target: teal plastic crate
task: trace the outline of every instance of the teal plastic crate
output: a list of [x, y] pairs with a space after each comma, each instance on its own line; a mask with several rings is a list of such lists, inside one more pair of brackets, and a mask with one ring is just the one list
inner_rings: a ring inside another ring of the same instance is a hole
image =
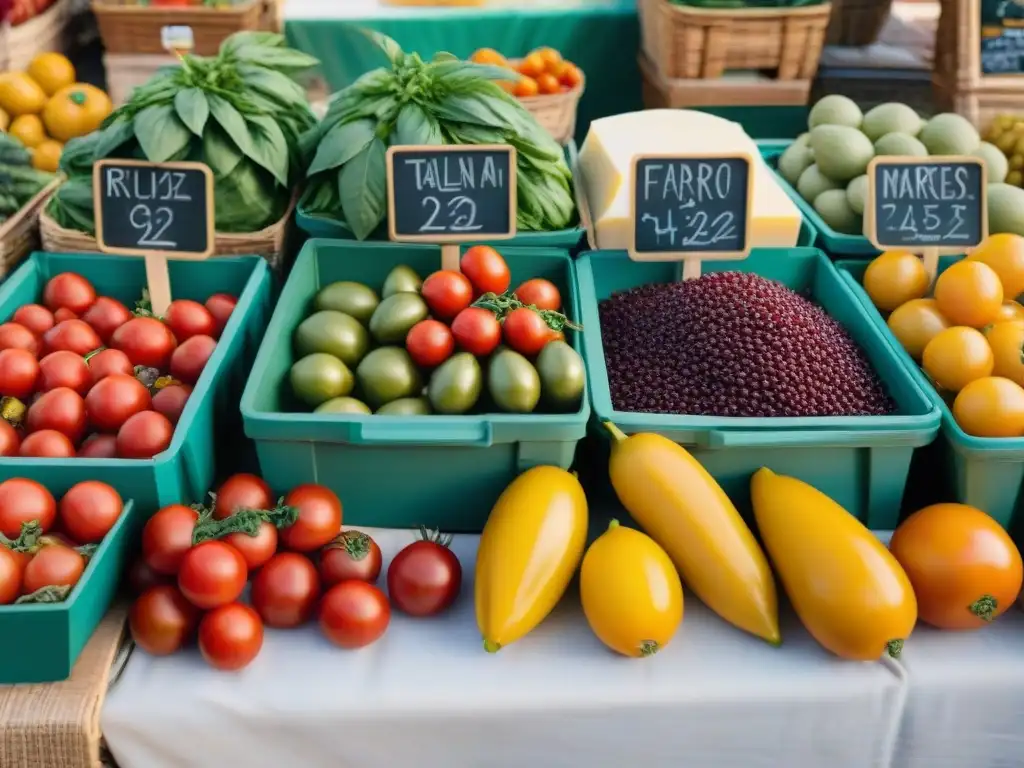
[[[126, 500], [123, 512], [115, 525], [103, 540], [90, 560], [79, 582], [63, 603], [40, 603], [0, 606], [0, 683], [8, 684], [56, 682], [67, 679], [83, 649], [109, 608], [117, 592], [129, 548], [139, 529], [139, 508], [130, 500]], [[57, 499], [70, 485], [47, 485]]]
[[[205, 261], [169, 260], [172, 296], [202, 301], [218, 291], [238, 296], [238, 303], [183, 412], [169, 449], [149, 460], [102, 459], [57, 459], [0, 457], [0, 479], [25, 476], [50, 487], [67, 487], [83, 480], [94, 479], [109, 483], [142, 508], [152, 511], [168, 503], [200, 501], [215, 481], [215, 442], [243, 433], [237, 402], [271, 310], [271, 273], [264, 259], [253, 256], [217, 257]], [[47, 280], [64, 271], [76, 272], [90, 280], [100, 294], [112, 296], [130, 307], [140, 296], [146, 280], [143, 258], [93, 254], [60, 254], [36, 252], [0, 286], [0, 319], [7, 321], [20, 306], [38, 301]]]
[[[935, 389], [917, 363], [903, 348], [889, 329], [861, 285], [867, 264], [859, 261], [842, 261], [837, 263], [845, 288], [860, 303], [880, 334], [888, 341], [903, 366], [927, 394], [941, 415], [941, 434], [930, 452], [915, 467], [911, 480], [924, 491], [917, 502], [917, 506], [941, 500], [953, 500], [974, 506], [986, 512], [1005, 528], [1009, 528], [1017, 519], [1024, 502], [1024, 438], [981, 438], [968, 435], [958, 426], [946, 401]], [[939, 274], [963, 256], [942, 257], [939, 267]]]
[[743, 512], [750, 511], [749, 482], [752, 473], [762, 466], [805, 480], [835, 500], [873, 529], [892, 529], [897, 520], [914, 450], [933, 442], [939, 426], [939, 413], [918, 382], [907, 374], [891, 346], [868, 317], [865, 309], [848, 294], [836, 269], [819, 250], [808, 248], [754, 250], [745, 261], [704, 262], [703, 272], [749, 271], [778, 281], [799, 292], [807, 292], [845, 327], [864, 352], [899, 407], [896, 415], [872, 417], [777, 418], [773, 419], [649, 414], [617, 411], [612, 405], [599, 326], [598, 303], [614, 293], [653, 283], [663, 283], [679, 279], [680, 266], [664, 262], [634, 262], [623, 252], [591, 252], [582, 256], [576, 263], [584, 325], [591, 330], [582, 336], [595, 421], [613, 420], [625, 433], [657, 432], [684, 446], [704, 465]]
[[740, 124], [748, 135], [759, 143], [770, 142], [787, 144], [807, 130], [809, 111], [808, 106], [784, 106], [766, 105], [764, 106], [734, 106], [700, 107], [696, 109]]
[[[545, 232], [519, 231], [513, 239], [480, 242], [496, 246], [513, 246], [559, 248], [575, 251], [584, 239], [584, 230], [581, 223], [567, 229]], [[334, 218], [308, 212], [304, 205], [308, 191], [300, 198], [296, 212], [296, 220], [299, 227], [311, 237], [346, 240], [358, 243], [347, 224]], [[386, 242], [388, 238], [386, 223], [382, 224], [365, 243]], [[571, 141], [565, 148], [566, 161], [573, 170], [576, 164], [577, 150], [575, 143]]]
[[[294, 359], [291, 342], [293, 331], [308, 314], [311, 300], [320, 287], [339, 280], [359, 281], [379, 289], [390, 269], [404, 263], [424, 277], [442, 266], [439, 246], [335, 241], [313, 239], [305, 244], [287, 281], [254, 364], [240, 403], [247, 435], [254, 440], [264, 479], [279, 493], [305, 482], [324, 483], [342, 499], [346, 524], [390, 527], [431, 526], [450, 531], [480, 531], [501, 491], [521, 472], [536, 465], [571, 466], [577, 443], [585, 434], [591, 407], [586, 395], [577, 413], [516, 415], [504, 414], [449, 416], [390, 417], [310, 413], [292, 400], [287, 376]], [[512, 272], [512, 286], [532, 277], [544, 277], [557, 284], [572, 320], [581, 317], [573, 263], [566, 251], [558, 249], [502, 247]], [[580, 334], [572, 334], [576, 350], [582, 353]]]

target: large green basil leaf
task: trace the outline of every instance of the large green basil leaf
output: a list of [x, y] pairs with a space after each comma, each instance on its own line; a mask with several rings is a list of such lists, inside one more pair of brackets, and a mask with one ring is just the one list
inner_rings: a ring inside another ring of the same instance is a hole
[[134, 118], [135, 136], [146, 158], [152, 162], [166, 162], [186, 148], [191, 138], [191, 133], [176, 115], [173, 107], [165, 104], [146, 107]]
[[400, 67], [404, 62], [406, 57], [404, 52], [396, 41], [389, 37], [376, 31], [365, 28], [361, 30], [369, 39], [380, 47], [394, 67]]
[[252, 162], [243, 159], [230, 174], [215, 181], [215, 217], [217, 232], [256, 232], [278, 221], [283, 215], [288, 202], [288, 193], [279, 187], [271, 175]]
[[[113, 156], [116, 151], [136, 136], [136, 127], [132, 120], [122, 117], [97, 133], [93, 151], [93, 161]], [[68, 149], [65, 148], [65, 155]]]
[[361, 119], [341, 125], [336, 125], [328, 131], [320, 141], [314, 158], [307, 171], [307, 176], [341, 166], [348, 162], [364, 149], [375, 137], [376, 122], [369, 119]]
[[247, 125], [241, 113], [225, 99], [217, 95], [209, 94], [208, 98], [211, 114], [215, 120], [227, 135], [235, 144], [245, 157], [253, 158], [252, 139]]
[[319, 60], [314, 57], [291, 48], [279, 47], [270, 47], [262, 45], [241, 45], [232, 52], [239, 60], [252, 63], [262, 67], [286, 73], [299, 73], [313, 68], [319, 65]]
[[209, 115], [209, 105], [204, 92], [197, 88], [188, 88], [178, 92], [175, 97], [174, 104], [177, 115], [190, 131], [201, 138]]
[[203, 137], [203, 160], [211, 169], [217, 177], [230, 175], [243, 159], [243, 154], [231, 141], [223, 130], [218, 125], [208, 124]]
[[411, 102], [403, 106], [399, 112], [394, 132], [391, 137], [391, 145], [439, 145], [443, 143], [440, 126], [437, 120], [420, 106]]
[[303, 88], [286, 75], [280, 72], [251, 64], [240, 64], [237, 68], [237, 72], [242, 78], [246, 86], [286, 106], [294, 104], [306, 104], [306, 94]]
[[363, 149], [342, 167], [338, 177], [338, 193], [345, 220], [358, 240], [364, 240], [374, 231], [386, 215], [386, 147], [383, 141], [374, 137]]
[[282, 186], [287, 187], [289, 183], [289, 151], [287, 142], [279, 125], [270, 117], [263, 115], [256, 115], [245, 118], [250, 125], [250, 132], [252, 139], [253, 154], [252, 159], [258, 164], [272, 174]]

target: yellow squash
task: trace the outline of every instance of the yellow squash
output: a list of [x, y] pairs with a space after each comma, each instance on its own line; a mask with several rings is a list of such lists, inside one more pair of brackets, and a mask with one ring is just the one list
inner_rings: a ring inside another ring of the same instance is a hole
[[763, 467], [752, 477], [751, 490], [756, 521], [763, 540], [788, 597], [805, 628], [824, 648], [844, 659], [867, 661], [877, 660], [886, 652], [898, 658], [904, 641], [910, 634], [917, 620], [917, 603], [910, 581], [893, 555], [869, 530], [832, 499], [811, 486], [795, 478], [778, 475]]
[[40, 86], [25, 74], [21, 72], [7, 72], [0, 75], [0, 108], [13, 118], [28, 114], [38, 114], [44, 107], [46, 103], [46, 95]]
[[753, 535], [728, 497], [706, 470], [681, 446], [657, 434], [636, 434], [628, 437], [612, 424], [605, 422], [614, 439], [609, 468], [612, 484], [620, 501], [636, 522], [665, 550], [681, 573], [683, 580], [705, 604], [728, 622], [775, 645], [781, 642], [778, 624], [777, 592], [768, 561]]
[[111, 100], [106, 93], [92, 85], [77, 83], [58, 90], [46, 103], [42, 113], [42, 118], [49, 136], [61, 142], [66, 142], [74, 138], [84, 136], [98, 129], [103, 120], [110, 114], [113, 108]]
[[608, 530], [589, 546], [581, 566], [580, 587], [582, 608], [589, 624], [597, 637], [612, 650], [630, 657], [651, 656], [665, 646], [675, 634], [683, 618], [684, 608], [683, 590], [677, 570], [669, 557], [655, 541], [639, 531], [623, 527], [613, 519]]
[[552, 466], [539, 466], [526, 471], [507, 487], [492, 509], [480, 539], [475, 572], [475, 603], [477, 622], [487, 652], [494, 652], [524, 636], [542, 622], [561, 599], [583, 555], [588, 527], [587, 501], [582, 486], [573, 474]]

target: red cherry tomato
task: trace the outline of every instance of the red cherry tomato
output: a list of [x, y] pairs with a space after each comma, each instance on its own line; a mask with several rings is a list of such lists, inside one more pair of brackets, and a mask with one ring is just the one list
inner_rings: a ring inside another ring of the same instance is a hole
[[145, 411], [151, 406], [151, 398], [148, 390], [142, 383], [132, 376], [121, 374], [112, 374], [98, 381], [90, 390], [84, 400], [89, 422], [99, 431], [117, 432], [130, 417]]
[[128, 569], [128, 582], [132, 592], [136, 595], [140, 595], [154, 587], [161, 586], [174, 586], [176, 592], [175, 580], [171, 577], [158, 573], [148, 566], [142, 558], [137, 558]]
[[255, 537], [243, 532], [230, 533], [221, 540], [233, 547], [241, 554], [250, 573], [254, 572], [266, 564], [276, 553], [279, 539], [276, 527], [268, 522], [262, 522]]
[[0, 483], [0, 534], [12, 540], [20, 536], [22, 524], [35, 521], [44, 533], [53, 527], [56, 517], [56, 501], [50, 492], [38, 482], [23, 478], [12, 478]]
[[200, 653], [211, 666], [222, 671], [237, 671], [249, 665], [258, 655], [263, 643], [263, 626], [256, 612], [250, 607], [241, 603], [231, 603], [215, 609], [206, 614], [200, 622], [198, 640]]
[[0, 419], [0, 456], [10, 457], [19, 455], [19, 451], [21, 439], [17, 430], [7, 421]]
[[435, 537], [414, 542], [399, 552], [390, 563], [387, 574], [388, 593], [395, 607], [411, 616], [428, 616], [436, 614], [448, 608], [458, 596], [462, 580], [462, 569], [459, 560], [449, 548], [444, 538]]
[[58, 514], [64, 531], [76, 542], [80, 544], [99, 543], [115, 525], [123, 510], [123, 500], [115, 489], [103, 482], [90, 480], [80, 482], [73, 486], [65, 493], [58, 506]]
[[166, 417], [154, 411], [142, 411], [128, 418], [118, 431], [117, 440], [118, 456], [122, 458], [139, 459], [151, 458], [164, 451], [169, 447], [173, 438], [174, 427]]
[[454, 320], [451, 327], [454, 338], [459, 347], [478, 357], [488, 356], [497, 347], [501, 339], [501, 326], [493, 312], [489, 310], [477, 307], [471, 307], [462, 311]]
[[478, 295], [489, 292], [500, 294], [508, 290], [511, 280], [510, 271], [504, 259], [493, 247], [484, 245], [469, 247], [460, 259], [460, 270], [468, 278]]
[[219, 339], [237, 303], [237, 299], [229, 294], [221, 293], [213, 295], [206, 300], [205, 305], [206, 309], [210, 312], [214, 319], [215, 325], [214, 333], [210, 334], [216, 339]]
[[210, 311], [203, 305], [195, 301], [184, 299], [179, 299], [171, 302], [163, 320], [173, 333], [179, 344], [192, 337], [200, 335], [211, 336], [215, 333], [217, 325], [214, 318]]
[[200, 613], [181, 593], [175, 586], [157, 585], [143, 592], [132, 605], [129, 616], [129, 626], [134, 643], [151, 655], [164, 656], [176, 652], [191, 638], [197, 627]]
[[74, 444], [80, 442], [85, 433], [87, 421], [85, 401], [78, 393], [67, 387], [60, 387], [44, 393], [35, 400], [28, 410], [25, 420], [25, 428], [29, 433], [45, 430], [55, 430], [62, 433]]
[[43, 293], [43, 302], [52, 312], [64, 307], [79, 316], [91, 306], [96, 299], [96, 291], [90, 282], [85, 278], [75, 273], [65, 272], [55, 276], [46, 283]]
[[87, 324], [83, 321], [78, 319], [69, 319], [60, 322], [44, 334], [43, 339], [48, 351], [66, 350], [77, 354], [83, 357], [99, 348], [103, 344], [96, 332]]
[[532, 357], [540, 352], [547, 343], [552, 340], [552, 330], [541, 315], [532, 309], [528, 308], [517, 308], [506, 314], [502, 328], [505, 341], [512, 349], [523, 355]]
[[382, 556], [378, 545], [369, 535], [356, 530], [348, 530], [341, 533], [320, 552], [319, 570], [324, 586], [328, 587], [351, 579], [374, 583], [378, 580], [382, 565]]
[[260, 571], [253, 580], [250, 599], [255, 610], [267, 626], [279, 628], [291, 628], [303, 624], [313, 615], [320, 593], [320, 581], [315, 566], [302, 554], [284, 552], [275, 555]]
[[50, 429], [43, 429], [28, 435], [23, 439], [19, 447], [19, 455], [23, 457], [46, 458], [70, 458], [75, 456], [75, 446], [63, 433]]
[[280, 538], [286, 548], [299, 552], [312, 552], [328, 544], [340, 531], [342, 523], [342, 505], [336, 494], [326, 487], [313, 484], [305, 484], [295, 488], [284, 497], [284, 505], [297, 508], [298, 516], [295, 523], [279, 531]]
[[11, 319], [14, 323], [19, 324], [29, 329], [34, 335], [41, 336], [55, 325], [56, 321], [52, 312], [44, 306], [37, 304], [29, 304], [18, 307]]
[[231, 515], [239, 508], [262, 510], [267, 510], [273, 507], [273, 496], [270, 488], [264, 480], [255, 475], [247, 473], [238, 473], [228, 478], [216, 491], [213, 513], [214, 519], [221, 520]]
[[66, 308], [59, 308], [54, 313], [55, 324], [58, 324], [67, 320], [78, 319], [78, 315], [71, 310]]
[[119, 350], [107, 348], [100, 351], [88, 358], [87, 363], [93, 384], [110, 375], [117, 374], [134, 377], [134, 368], [125, 353]]
[[415, 363], [422, 367], [434, 367], [440, 364], [450, 357], [454, 350], [454, 338], [448, 326], [437, 320], [428, 319], [419, 322], [411, 328], [406, 338], [406, 348]]
[[35, 390], [39, 375], [39, 364], [34, 354], [28, 350], [11, 348], [0, 350], [0, 396], [14, 397], [23, 400], [27, 399]]
[[152, 398], [152, 406], [153, 410], [165, 416], [173, 425], [177, 425], [193, 388], [185, 384], [172, 384], [161, 388]]
[[6, 546], [0, 546], [0, 605], [8, 605], [14, 602], [21, 594], [23, 575], [26, 560]]
[[94, 434], [86, 439], [79, 448], [77, 455], [80, 458], [107, 459], [112, 458], [116, 458], [117, 454], [116, 441], [116, 436], [109, 434]]
[[542, 278], [535, 278], [525, 282], [515, 290], [515, 295], [523, 304], [535, 306], [537, 309], [557, 311], [561, 308], [562, 302], [559, 290], [552, 282]]
[[111, 336], [117, 328], [132, 319], [132, 314], [126, 306], [119, 301], [110, 297], [101, 296], [81, 315], [81, 319], [93, 328], [104, 344], [109, 343]]
[[142, 535], [142, 555], [146, 564], [157, 573], [169, 576], [177, 576], [184, 555], [191, 548], [194, 529], [198, 519], [198, 512], [179, 503], [160, 508], [146, 523]]
[[86, 566], [86, 561], [77, 551], [64, 545], [54, 544], [43, 548], [30, 559], [24, 570], [22, 588], [25, 594], [30, 594], [48, 586], [63, 586], [74, 587], [80, 579]]
[[170, 329], [162, 322], [152, 317], [135, 317], [115, 330], [111, 337], [111, 346], [124, 352], [133, 365], [141, 365], [155, 368], [161, 371], [166, 371], [173, 351], [176, 346], [176, 341]]
[[248, 574], [244, 559], [236, 549], [218, 539], [204, 542], [188, 550], [182, 559], [178, 575], [178, 587], [193, 605], [205, 610], [228, 604], [238, 599], [244, 589]]
[[0, 323], [0, 350], [13, 349], [24, 349], [37, 356], [40, 349], [39, 339], [26, 327], [14, 322]]
[[170, 359], [170, 373], [172, 377], [187, 384], [194, 385], [198, 380], [215, 348], [217, 343], [212, 337], [204, 335], [198, 335], [190, 338], [180, 344], [174, 351]]
[[345, 649], [354, 649], [366, 646], [374, 642], [384, 634], [390, 621], [390, 607], [384, 594], [376, 587], [366, 582], [351, 580], [333, 586], [325, 594], [320, 604], [319, 625], [325, 636], [333, 643]]
[[453, 270], [440, 270], [428, 276], [421, 286], [421, 294], [434, 317], [441, 320], [451, 320], [461, 311], [469, 306], [473, 299], [473, 287], [465, 275]]
[[59, 350], [48, 354], [39, 361], [39, 369], [40, 373], [37, 383], [38, 391], [45, 392], [62, 387], [70, 388], [80, 395], [85, 395], [88, 391], [92, 384], [92, 377], [84, 358], [72, 352], [64, 350]]

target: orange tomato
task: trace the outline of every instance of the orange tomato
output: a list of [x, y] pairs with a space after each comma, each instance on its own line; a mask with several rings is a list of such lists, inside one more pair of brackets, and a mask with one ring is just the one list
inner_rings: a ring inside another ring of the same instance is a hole
[[992, 375], [1009, 379], [1024, 387], [1024, 320], [1010, 320], [996, 323], [985, 330], [985, 335], [993, 353], [994, 363]]
[[877, 308], [884, 312], [892, 311], [907, 301], [925, 296], [929, 286], [929, 277], [921, 259], [917, 256], [905, 251], [887, 251], [878, 256], [868, 266], [863, 277], [863, 287]]
[[547, 64], [543, 56], [537, 52], [533, 52], [526, 56], [518, 65], [518, 71], [525, 76], [531, 78], [535, 79], [547, 71]]
[[571, 89], [578, 87], [583, 82], [583, 75], [579, 68], [570, 62], [563, 62], [558, 74], [559, 81], [564, 86]]
[[541, 47], [532, 52], [536, 54], [544, 61], [545, 67], [545, 71], [553, 74], [558, 72], [563, 62], [562, 55], [556, 49], [549, 47]]
[[1024, 436], [1024, 389], [1009, 379], [992, 376], [974, 380], [963, 387], [954, 400], [952, 411], [955, 421], [969, 435], [987, 438], [1011, 438]]
[[514, 95], [520, 98], [525, 98], [538, 95], [539, 91], [539, 87], [537, 81], [529, 77], [522, 77], [515, 85], [513, 91]]
[[949, 322], [942, 316], [934, 299], [922, 299], [909, 300], [892, 312], [887, 321], [888, 326], [894, 335], [907, 352], [916, 360], [920, 360], [925, 346], [940, 332], [950, 327]]
[[996, 272], [1003, 286], [1004, 294], [1007, 299], [1013, 299], [1024, 292], [1024, 236], [1008, 233], [992, 234], [968, 255], [968, 259], [986, 264]]
[[508, 67], [508, 62], [504, 56], [496, 50], [492, 48], [480, 48], [471, 55], [470, 60], [475, 63], [489, 65], [495, 65], [504, 67]]
[[992, 350], [984, 336], [977, 330], [961, 326], [954, 326], [938, 333], [925, 347], [922, 354], [922, 367], [939, 388], [954, 392], [958, 392], [972, 381], [992, 375], [994, 358]]
[[561, 85], [556, 77], [552, 74], [548, 73], [544, 73], [537, 78], [537, 83], [540, 94], [555, 94], [561, 92]]
[[945, 503], [926, 507], [909, 516], [896, 530], [890, 542], [890, 550], [907, 574], [917, 597], [919, 618], [934, 627], [952, 630], [979, 629], [1006, 611], [1019, 595], [1024, 577], [1021, 554], [1005, 531], [988, 515], [973, 507], [961, 504]]
[[1024, 306], [1013, 300], [1005, 300], [1001, 306], [998, 314], [993, 320], [994, 323], [1010, 320], [1024, 320]]
[[989, 266], [979, 261], [964, 260], [953, 265], [939, 276], [935, 285], [934, 296], [943, 315], [956, 325], [980, 328], [992, 322], [999, 313], [1004, 299], [1002, 284], [997, 273]]

